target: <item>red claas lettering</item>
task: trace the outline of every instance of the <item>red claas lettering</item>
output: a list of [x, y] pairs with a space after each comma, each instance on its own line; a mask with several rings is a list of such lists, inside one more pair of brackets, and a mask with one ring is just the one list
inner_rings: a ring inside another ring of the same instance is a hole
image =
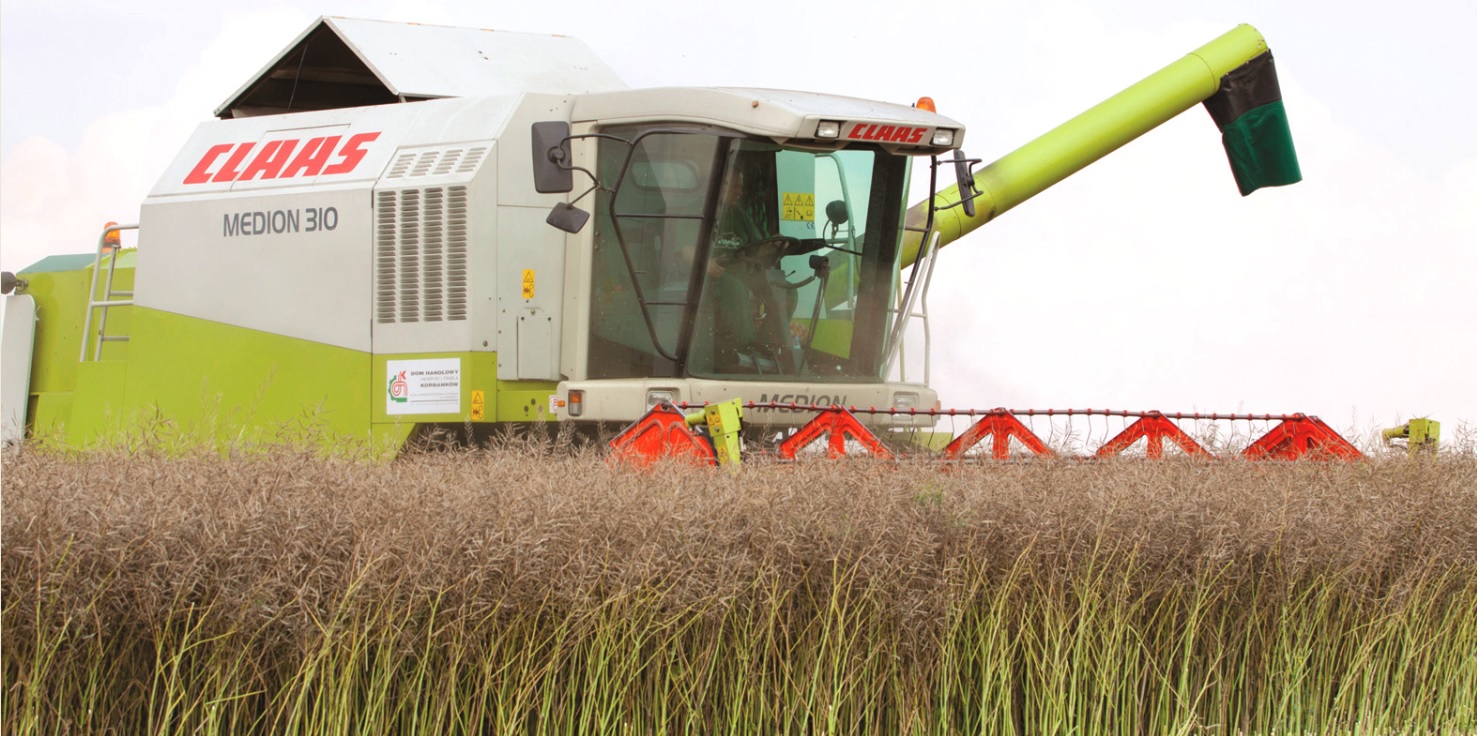
[[232, 148], [233, 144], [219, 144], [211, 147], [187, 176], [182, 183], [189, 184], [197, 184], [209, 182], [210, 177], [209, 168], [216, 160], [220, 156], [224, 154]]
[[296, 176], [300, 173], [304, 173], [309, 176], [316, 176], [321, 173], [333, 151], [341, 139], [341, 136], [311, 138], [296, 158], [283, 172], [281, 176], [285, 178]]
[[233, 181], [239, 177], [238, 167], [253, 147], [253, 142], [239, 144], [222, 166], [219, 172], [210, 180], [216, 183]]
[[[354, 134], [344, 142], [342, 136], [314, 137], [304, 143], [299, 139], [268, 140], [258, 149], [254, 142], [212, 145], [183, 180], [184, 184], [220, 183], [258, 179], [264, 180], [351, 173], [369, 153], [365, 147], [379, 138], [380, 132]], [[242, 168], [249, 156], [251, 161]]]
[[374, 141], [380, 136], [379, 132], [357, 134], [351, 136], [339, 152], [343, 159], [340, 163], [331, 166], [324, 170], [324, 175], [347, 173], [353, 170], [367, 154], [360, 146]]
[[251, 181], [258, 173], [265, 179], [273, 179], [277, 177], [287, 162], [298, 141], [294, 140], [268, 142], [243, 172], [238, 180], [243, 181]]
[[928, 129], [905, 126], [897, 126], [859, 123], [852, 126], [845, 137], [854, 140], [867, 140], [884, 142], [917, 144], [921, 142]]

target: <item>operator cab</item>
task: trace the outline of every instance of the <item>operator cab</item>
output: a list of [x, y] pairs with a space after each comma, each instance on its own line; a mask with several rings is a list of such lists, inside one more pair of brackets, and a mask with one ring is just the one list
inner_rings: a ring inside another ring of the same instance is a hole
[[[573, 233], [590, 223], [588, 328], [575, 339], [584, 341], [583, 381], [667, 378], [701, 383], [826, 384], [883, 384], [887, 381], [889, 344], [896, 326], [911, 162], [914, 157], [956, 151], [964, 133], [957, 123], [927, 110], [822, 95], [754, 90], [644, 90], [591, 96], [599, 113], [578, 134], [559, 123], [537, 123], [533, 132], [535, 177], [539, 192], [573, 191], [572, 172], [587, 174], [590, 188], [552, 211], [549, 223]], [[593, 192], [592, 214], [573, 206]], [[645, 94], [645, 115], [630, 99]]]
[[[737, 380], [751, 378], [881, 382], [882, 352], [892, 302], [908, 173], [908, 158], [863, 145], [836, 151], [807, 150], [722, 131], [653, 132], [613, 127], [606, 134], [640, 139], [632, 150], [628, 174], [612, 196], [598, 199], [594, 218], [589, 375], [590, 379], [666, 376]], [[597, 173], [603, 181], [615, 182], [626, 153], [620, 144], [602, 139]]]

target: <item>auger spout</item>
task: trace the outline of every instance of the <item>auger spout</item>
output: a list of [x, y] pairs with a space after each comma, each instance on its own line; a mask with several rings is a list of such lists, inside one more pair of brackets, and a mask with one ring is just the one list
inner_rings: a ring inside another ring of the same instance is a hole
[[[1205, 102], [1218, 126], [1243, 195], [1259, 187], [1294, 183], [1301, 179], [1281, 103], [1280, 94], [1267, 43], [1254, 27], [1243, 24], [977, 171], [974, 176], [976, 215], [968, 218], [962, 207], [947, 207], [961, 200], [957, 185], [938, 192], [934, 226], [940, 235], [939, 246], [952, 242], [1199, 103]], [[909, 228], [921, 228], [927, 219], [929, 200], [912, 205], [906, 216]], [[921, 239], [916, 229], [905, 234], [903, 266], [915, 261]]]

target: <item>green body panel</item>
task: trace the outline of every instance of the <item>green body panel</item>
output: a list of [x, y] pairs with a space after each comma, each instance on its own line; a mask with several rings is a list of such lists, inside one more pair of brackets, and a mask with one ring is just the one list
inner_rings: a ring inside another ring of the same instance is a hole
[[556, 417], [549, 410], [549, 400], [556, 392], [558, 383], [533, 381], [506, 382], [498, 381], [497, 385], [495, 422], [520, 422], [555, 421]]
[[59, 430], [63, 431], [66, 442], [74, 446], [91, 446], [122, 435], [137, 426], [138, 417], [126, 403], [125, 388], [128, 364], [124, 361], [91, 361], [77, 365], [77, 384], [72, 396], [70, 417]]
[[28, 431], [34, 436], [61, 441], [65, 439], [62, 434], [70, 420], [74, 394], [69, 391], [64, 392], [51, 392], [31, 393], [28, 405]]
[[[94, 256], [82, 254], [48, 257], [17, 274], [28, 282], [26, 292], [35, 300], [39, 323], [33, 349], [31, 393], [71, 392], [76, 385], [88, 289], [91, 284]], [[128, 291], [133, 289], [135, 250], [120, 253], [114, 275], [114, 290]], [[108, 309], [107, 334], [126, 335], [131, 331], [131, 307], [116, 307]], [[126, 359], [129, 347], [128, 342], [104, 342], [102, 355], [103, 359]], [[102, 277], [107, 275], [105, 258]], [[100, 283], [98, 294], [100, 298], [103, 288]]]
[[[1269, 49], [1260, 32], [1248, 25], [1241, 25], [974, 173], [974, 187], [979, 191], [974, 218], [966, 216], [961, 206], [936, 211], [934, 228], [940, 235], [939, 247], [952, 242], [1216, 93], [1223, 76]], [[905, 267], [915, 260], [921, 241], [921, 233], [910, 231], [905, 235], [902, 262]], [[927, 218], [930, 201], [920, 202], [908, 209], [908, 225], [921, 226]], [[932, 202], [944, 208], [961, 200], [957, 185], [941, 191]]]
[[273, 441], [279, 439], [291, 441], [324, 433], [359, 440], [369, 440], [369, 412], [367, 391], [371, 356], [362, 352], [145, 308], [136, 308], [126, 391], [128, 410], [177, 423], [180, 432], [217, 440]]
[[[498, 381], [496, 352], [479, 352], [378, 355], [138, 306], [122, 306], [109, 309], [107, 335], [127, 335], [129, 342], [105, 342], [101, 360], [78, 361], [92, 264], [91, 256], [50, 257], [23, 273], [39, 309], [28, 415], [32, 436], [77, 447], [113, 444], [144, 434], [213, 443], [307, 442], [327, 447], [367, 448], [378, 454], [399, 450], [418, 424], [553, 421], [548, 407], [558, 383], [549, 381]], [[458, 413], [396, 416], [386, 413], [386, 369], [387, 361], [453, 357], [461, 360], [462, 409]], [[114, 290], [133, 289], [133, 253], [124, 253], [114, 277]], [[473, 392], [480, 392], [482, 409], [474, 419]]]

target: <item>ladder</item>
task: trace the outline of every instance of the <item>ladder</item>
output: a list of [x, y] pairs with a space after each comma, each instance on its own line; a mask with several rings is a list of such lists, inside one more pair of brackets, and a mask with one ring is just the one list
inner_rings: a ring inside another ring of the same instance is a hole
[[[92, 345], [91, 360], [99, 361], [103, 342], [128, 342], [128, 335], [106, 335], [108, 311], [112, 307], [133, 306], [133, 291], [114, 290], [113, 285], [118, 256], [121, 250], [121, 231], [138, 229], [138, 224], [122, 225], [110, 222], [99, 238], [90, 284], [79, 358], [79, 362], [87, 362], [89, 358], [89, 345]], [[107, 273], [100, 299], [98, 294], [100, 274], [105, 256], [107, 261]], [[97, 329], [94, 341], [92, 331], [94, 313], [97, 313]]]
[[921, 250], [908, 279], [901, 284], [903, 288], [894, 307], [889, 310], [894, 319], [894, 327], [889, 337], [883, 376], [891, 376], [895, 367], [898, 371], [897, 379], [908, 383], [907, 365], [904, 356], [904, 340], [910, 320], [916, 319], [921, 323], [923, 334], [923, 383], [928, 386], [931, 382], [931, 335], [927, 306], [927, 292], [931, 283], [937, 253], [939, 249], [940, 234], [937, 230], [926, 234], [927, 242]]

